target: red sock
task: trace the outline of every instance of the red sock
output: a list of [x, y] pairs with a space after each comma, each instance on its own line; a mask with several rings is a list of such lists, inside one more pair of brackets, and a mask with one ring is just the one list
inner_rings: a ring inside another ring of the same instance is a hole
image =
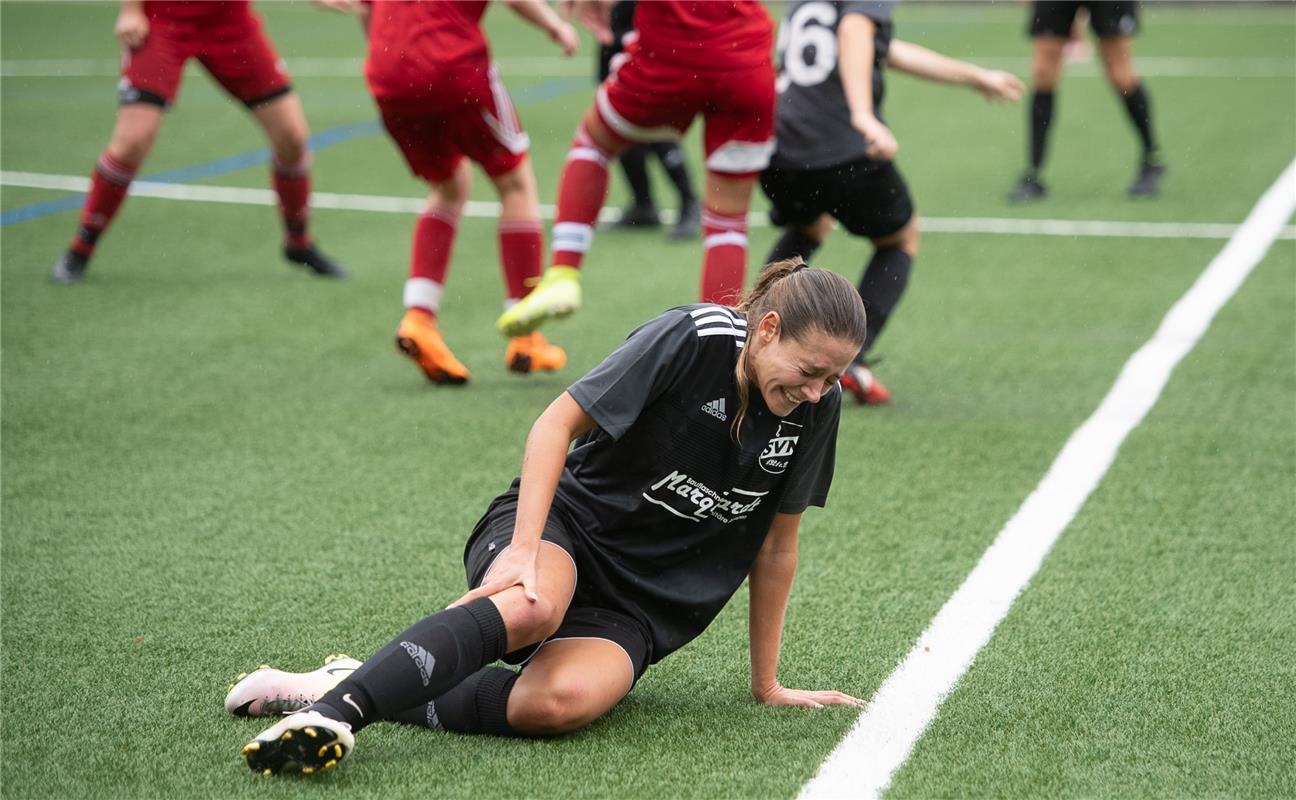
[[452, 210], [435, 206], [427, 209], [421, 214], [416, 224], [413, 239], [409, 277], [405, 285], [404, 304], [407, 308], [418, 308], [434, 314], [438, 311], [458, 224], [458, 215]]
[[310, 167], [311, 158], [309, 152], [305, 152], [296, 162], [290, 163], [281, 162], [277, 158], [273, 160], [272, 180], [274, 190], [278, 196], [279, 208], [286, 234], [286, 243], [292, 247], [308, 247], [311, 243], [311, 238], [307, 230], [309, 211], [309, 198], [311, 186]]
[[501, 219], [498, 228], [498, 237], [501, 266], [506, 286], [506, 296], [510, 304], [528, 295], [540, 275], [543, 252], [543, 241], [540, 221], [536, 219]]
[[593, 228], [608, 192], [608, 166], [611, 156], [594, 142], [582, 124], [576, 133], [560, 179], [557, 210], [552, 236], [552, 265], [578, 268], [592, 241]]
[[733, 304], [741, 297], [745, 281], [747, 240], [746, 231], [746, 214], [728, 215], [706, 208], [702, 215], [704, 256], [701, 286], [701, 302]]
[[69, 248], [87, 258], [92, 255], [98, 239], [116, 214], [128, 192], [129, 186], [135, 174], [135, 170], [112, 159], [107, 153], [102, 153], [92, 174], [90, 188], [84, 204], [78, 229]]

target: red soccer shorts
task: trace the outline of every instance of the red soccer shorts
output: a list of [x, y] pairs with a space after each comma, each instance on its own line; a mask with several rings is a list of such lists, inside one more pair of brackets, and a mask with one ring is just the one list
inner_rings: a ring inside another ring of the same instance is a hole
[[184, 65], [189, 58], [196, 58], [223, 88], [251, 108], [291, 91], [289, 75], [263, 30], [260, 18], [245, 5], [237, 4], [225, 10], [190, 18], [150, 17], [150, 33], [141, 48], [124, 53], [120, 97], [122, 103], [150, 103], [165, 107], [173, 103], [177, 95]]
[[476, 72], [463, 78], [438, 82], [436, 94], [412, 98], [376, 97], [384, 126], [403, 154], [412, 172], [430, 182], [443, 182], [451, 177], [461, 159], [465, 156], [480, 165], [488, 175], [495, 177], [512, 171], [522, 162], [528, 152], [529, 142], [507, 92], [493, 66], [486, 73]]
[[704, 119], [704, 148], [707, 170], [737, 176], [756, 175], [766, 167], [773, 149], [776, 97], [773, 64], [706, 71], [666, 63], [643, 52], [635, 43], [627, 49], [627, 58], [599, 88], [595, 106], [601, 119], [615, 134], [631, 142], [675, 140], [685, 133], [699, 113]]

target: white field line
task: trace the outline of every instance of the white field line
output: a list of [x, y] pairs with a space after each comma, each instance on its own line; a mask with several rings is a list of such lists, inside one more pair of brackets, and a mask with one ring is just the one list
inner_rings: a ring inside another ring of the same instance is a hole
[[[1296, 78], [1296, 59], [1253, 57], [1170, 57], [1140, 56], [1137, 62], [1138, 74], [1149, 77], [1178, 78]], [[7, 59], [0, 61], [0, 77], [51, 78], [94, 77], [118, 77], [121, 63], [115, 59]], [[594, 75], [589, 63], [583, 58], [567, 59], [556, 56], [514, 57], [505, 56], [495, 59], [504, 77], [573, 77]], [[356, 57], [299, 57], [286, 60], [290, 74], [302, 78], [362, 78], [363, 59]], [[1019, 56], [991, 56], [975, 55], [966, 58], [984, 66], [1010, 70], [1024, 74], [1029, 71], [1029, 59]], [[1096, 78], [1105, 75], [1096, 59], [1087, 63], [1067, 65], [1067, 75]], [[199, 68], [192, 65], [188, 68], [198, 73]]]
[[[1229, 224], [1051, 220], [1038, 220], [1003, 218], [958, 218], [922, 217], [921, 228], [929, 233], [1040, 235], [1079, 237], [1181, 238], [1228, 239], [1239, 227]], [[131, 196], [190, 201], [273, 206], [277, 202], [271, 190], [196, 184], [170, 184], [137, 180], [130, 185]], [[425, 204], [422, 198], [312, 192], [312, 208], [407, 214], [420, 212]], [[58, 190], [85, 193], [89, 182], [86, 177], [0, 170], [0, 184], [17, 187]], [[469, 201], [464, 216], [483, 218], [498, 218], [499, 205], [493, 202]], [[768, 225], [767, 214], [754, 211], [749, 217], [750, 226]], [[1296, 226], [1285, 226], [1279, 233], [1281, 239], [1296, 239]], [[619, 210], [605, 208], [600, 217], [606, 221], [615, 221], [619, 216]], [[541, 216], [546, 219], [553, 219], [554, 206], [541, 205]]]
[[1230, 299], [1271, 246], [1282, 227], [1296, 209], [1296, 164], [1294, 160], [1187, 292], [1168, 312], [1155, 334], [1126, 363], [1114, 385], [1092, 415], [1075, 430], [1040, 483], [1004, 527], [962, 585], [946, 603], [896, 670], [888, 677], [853, 727], [801, 793], [800, 798], [876, 798], [883, 792], [947, 697], [1038, 569], [1046, 555], [1106, 473], [1126, 436], [1139, 425], [1158, 399], [1176, 366], [1204, 335], [1217, 311]]

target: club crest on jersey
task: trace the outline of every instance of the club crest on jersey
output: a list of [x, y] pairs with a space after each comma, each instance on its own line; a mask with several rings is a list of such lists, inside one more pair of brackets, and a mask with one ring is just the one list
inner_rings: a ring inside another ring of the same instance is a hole
[[[769, 441], [759, 457], [759, 464], [764, 471], [771, 474], [781, 474], [787, 469], [799, 437], [799, 429], [803, 426], [785, 421], [780, 422], [773, 437]], [[792, 429], [785, 433], [785, 427]]]

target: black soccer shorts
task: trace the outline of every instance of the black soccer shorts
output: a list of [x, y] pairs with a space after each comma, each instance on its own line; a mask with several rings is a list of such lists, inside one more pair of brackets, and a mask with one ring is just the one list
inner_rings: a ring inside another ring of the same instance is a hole
[[761, 175], [761, 188], [772, 203], [771, 220], [776, 226], [804, 226], [812, 223], [825, 212], [835, 218], [853, 235], [874, 238], [884, 237], [899, 231], [914, 216], [914, 206], [905, 182], [893, 163], [863, 159], [831, 167], [799, 170], [770, 166]]
[[1032, 4], [1028, 31], [1031, 37], [1046, 36], [1069, 38], [1077, 10], [1083, 6], [1090, 11], [1090, 27], [1099, 39], [1135, 35], [1138, 31], [1138, 4], [1134, 2], [1115, 0], [1108, 2], [1091, 2], [1087, 0], [1058, 1], [1054, 0], [1038, 0]]

